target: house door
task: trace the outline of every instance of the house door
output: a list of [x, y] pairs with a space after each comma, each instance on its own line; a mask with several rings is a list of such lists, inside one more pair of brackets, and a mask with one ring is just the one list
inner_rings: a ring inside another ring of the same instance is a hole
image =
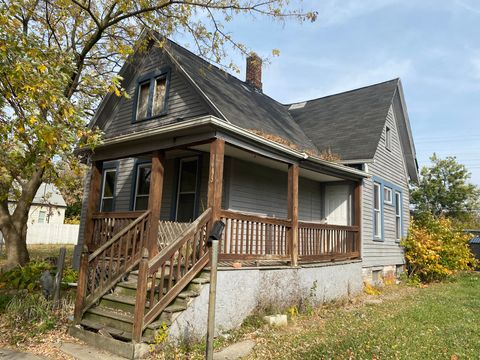
[[176, 214], [175, 220], [178, 222], [192, 222], [195, 218], [197, 198], [197, 188], [198, 166], [198, 159], [181, 159], [179, 166], [178, 189], [177, 193]]
[[348, 225], [349, 221], [349, 205], [350, 189], [348, 185], [342, 185], [336, 185], [326, 186], [325, 191], [325, 216], [328, 224], [341, 225]]

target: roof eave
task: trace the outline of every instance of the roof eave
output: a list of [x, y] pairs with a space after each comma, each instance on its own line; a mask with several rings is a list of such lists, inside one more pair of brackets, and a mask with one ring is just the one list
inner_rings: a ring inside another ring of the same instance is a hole
[[96, 147], [100, 149], [121, 144], [132, 141], [139, 140], [147, 136], [166, 135], [179, 131], [204, 126], [212, 126], [221, 130], [227, 131], [243, 138], [246, 138], [259, 145], [266, 146], [274, 150], [282, 153], [293, 160], [303, 163], [311, 163], [318, 166], [328, 168], [338, 173], [342, 173], [350, 177], [361, 179], [371, 177], [366, 172], [348, 167], [344, 165], [324, 160], [316, 156], [312, 156], [300, 151], [292, 149], [286, 146], [264, 138], [242, 128], [211, 115], [206, 115], [177, 123], [164, 126], [157, 129], [150, 129], [131, 134], [122, 135], [114, 138], [108, 139]]

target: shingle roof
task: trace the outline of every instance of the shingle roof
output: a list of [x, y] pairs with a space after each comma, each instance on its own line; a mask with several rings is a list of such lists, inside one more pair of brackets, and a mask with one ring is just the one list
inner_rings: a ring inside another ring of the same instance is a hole
[[230, 122], [248, 130], [260, 130], [268, 134], [273, 134], [289, 141], [298, 146], [300, 150], [316, 150], [315, 146], [297, 123], [293, 119], [283, 105], [264, 94], [255, 90], [244, 82], [202, 59], [189, 51], [170, 40], [166, 49], [193, 81], [198, 86], [225, 117]]
[[480, 244], [480, 235], [478, 235], [474, 237], [468, 242], [471, 244]]
[[289, 106], [291, 114], [320, 151], [329, 149], [334, 153], [339, 155], [343, 160], [360, 159], [370, 159], [374, 157], [392, 100], [398, 85], [398, 78], [389, 81], [342, 93], [300, 103]]
[[57, 206], [65, 207], [67, 206], [59, 190], [52, 184], [42, 183], [39, 188], [33, 200], [33, 204], [47, 204]]

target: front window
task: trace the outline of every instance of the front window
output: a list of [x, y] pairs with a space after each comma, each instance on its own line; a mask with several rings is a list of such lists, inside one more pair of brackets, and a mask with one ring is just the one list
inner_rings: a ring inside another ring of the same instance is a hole
[[101, 204], [100, 208], [102, 212], [106, 212], [113, 211], [114, 209], [115, 182], [116, 178], [116, 169], [107, 169], [109, 170], [104, 170], [103, 177]]
[[139, 82], [137, 90], [136, 110], [135, 121], [143, 120], [159, 116], [164, 114], [166, 110], [167, 94], [168, 72], [159, 75], [150, 77], [146, 80]]
[[146, 210], [148, 207], [148, 202], [150, 186], [151, 172], [151, 164], [140, 164], [137, 168], [137, 172], [135, 189], [134, 210]]
[[374, 183], [374, 237], [377, 238], [381, 238], [382, 229], [381, 214], [381, 188], [380, 184], [376, 183]]
[[399, 192], [395, 192], [395, 211], [396, 219], [395, 217], [396, 223], [396, 228], [395, 226], [396, 232], [396, 240], [400, 240], [402, 235], [402, 231], [401, 226], [402, 228], [401, 221], [402, 206], [401, 199], [401, 193]]

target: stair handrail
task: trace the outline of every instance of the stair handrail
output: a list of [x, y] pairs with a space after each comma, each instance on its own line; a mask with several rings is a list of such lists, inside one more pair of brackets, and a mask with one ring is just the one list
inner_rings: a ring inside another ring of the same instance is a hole
[[150, 210], [145, 211], [145, 212], [132, 222], [123, 228], [108, 241], [98, 248], [93, 252], [89, 255], [88, 260], [90, 262], [96, 257], [100, 254], [106, 249], [114, 243], [122, 236], [125, 234], [140, 222], [146, 217], [150, 215]]
[[[167, 246], [154, 257], [148, 261], [148, 251], [144, 248], [144, 255], [139, 268], [132, 335], [132, 339], [138, 343], [141, 339], [141, 335], [148, 325], [156, 319], [162, 312], [207, 265], [209, 261], [209, 253], [206, 242], [208, 236], [207, 232], [212, 219], [212, 209], [208, 208]], [[164, 277], [167, 265], [169, 269], [169, 276], [167, 288], [167, 292], [163, 295]], [[160, 270], [159, 283], [157, 287], [157, 274]], [[173, 285], [174, 270], [176, 273], [176, 281]], [[149, 303], [148, 310], [145, 310], [147, 302], [147, 295]], [[182, 264], [185, 269], [185, 274], [181, 272]], [[190, 253], [189, 245], [193, 246]]]
[[[80, 268], [75, 306], [75, 322], [79, 323], [84, 313], [117, 284], [128, 272], [132, 271], [134, 267], [138, 265], [142, 258], [142, 251], [146, 243], [146, 238], [150, 224], [150, 217], [151, 211], [147, 210], [136, 219], [116, 233], [112, 238], [89, 255], [87, 251], [83, 251], [80, 262]], [[99, 278], [99, 286], [96, 286], [97, 276], [97, 268], [99, 260], [103, 254], [103, 259], [101, 264]], [[91, 281], [90, 287], [90, 291], [87, 295], [88, 285], [88, 281]], [[119, 253], [114, 261], [112, 255], [115, 255], [115, 251]], [[109, 261], [106, 252], [110, 248]], [[123, 239], [125, 238], [126, 246], [123, 246]], [[120, 243], [115, 249], [116, 242]], [[123, 249], [126, 253], [120, 254]], [[133, 253], [129, 256], [129, 251]], [[106, 263], [109, 262], [108, 269]], [[134, 233], [138, 230], [138, 234]]]

